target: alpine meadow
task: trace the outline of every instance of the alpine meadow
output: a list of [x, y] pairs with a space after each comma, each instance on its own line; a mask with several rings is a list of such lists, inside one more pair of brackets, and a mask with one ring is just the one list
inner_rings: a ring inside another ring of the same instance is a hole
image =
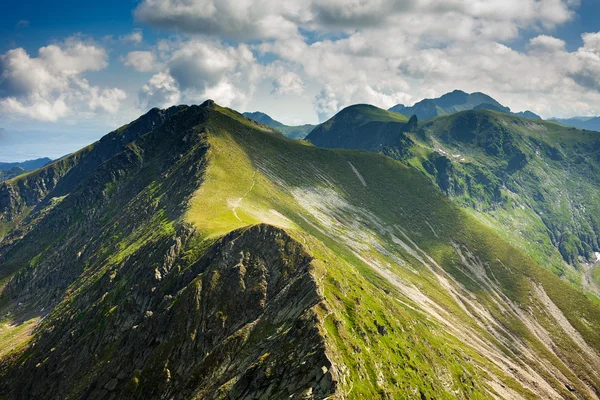
[[0, 74], [0, 399], [347, 400], [355, 399], [466, 400], [600, 399], [600, 125], [600, 5], [591, 0], [476, 0], [454, 1], [337, 0], [281, 1], [145, 0], [78, 3], [34, 0], [8, 6], [1, 25]]

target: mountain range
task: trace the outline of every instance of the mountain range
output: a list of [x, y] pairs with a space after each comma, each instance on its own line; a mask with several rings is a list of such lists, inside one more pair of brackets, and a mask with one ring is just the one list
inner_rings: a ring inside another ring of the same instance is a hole
[[308, 124], [296, 126], [289, 126], [282, 123], [273, 119], [268, 115], [264, 113], [260, 112], [246, 112], [242, 114], [246, 117], [264, 124], [281, 132], [287, 137], [294, 139], [304, 139], [312, 129], [316, 126]]
[[10, 163], [4, 162], [0, 162], [0, 182], [6, 180], [11, 179], [17, 176], [26, 172], [34, 170], [42, 167], [48, 164], [52, 161], [50, 158], [40, 158], [38, 159], [25, 161], [23, 162], [14, 162]]
[[112, 399], [597, 399], [600, 392], [600, 301], [594, 293], [595, 256], [598, 251], [597, 168], [599, 145], [596, 134], [486, 109], [465, 111], [424, 121], [367, 105], [352, 105], [312, 131], [304, 141], [290, 139], [268, 125], [208, 101], [200, 105], [154, 109], [89, 146], [37, 170], [0, 184], [0, 398], [23, 399], [71, 398]]
[[581, 129], [596, 131], [600, 132], [600, 117], [573, 117], [575, 118], [562, 119], [556, 118], [550, 119], [564, 125], [569, 126], [575, 127]]
[[395, 112], [408, 116], [416, 115], [419, 120], [425, 120], [434, 118], [438, 116], [451, 114], [462, 111], [477, 109], [487, 109], [516, 115], [532, 119], [540, 119], [542, 118], [530, 111], [526, 111], [517, 113], [512, 113], [510, 108], [504, 106], [491, 97], [483, 93], [477, 92], [469, 94], [460, 90], [456, 90], [438, 98], [430, 99], [424, 99], [409, 107], [399, 104], [390, 108], [389, 110]]

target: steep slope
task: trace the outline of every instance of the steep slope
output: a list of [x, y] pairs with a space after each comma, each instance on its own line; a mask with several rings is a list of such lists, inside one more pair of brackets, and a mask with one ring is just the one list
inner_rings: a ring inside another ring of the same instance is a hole
[[549, 265], [560, 275], [569, 273], [553, 255], [553, 247], [558, 249], [564, 261], [579, 268], [582, 274], [598, 259], [595, 253], [599, 251], [598, 234], [600, 226], [597, 219], [600, 203], [597, 189], [600, 185], [597, 172], [600, 166], [600, 138], [596, 133], [563, 128], [551, 123], [531, 121], [490, 112], [466, 112], [424, 123], [421, 136], [426, 146], [436, 151], [422, 164], [444, 191], [471, 206], [488, 212], [509, 231], [522, 233], [522, 237], [528, 241], [523, 247], [542, 264]]
[[[426, 120], [434, 118], [438, 116], [451, 114], [462, 111], [480, 109], [485, 109], [507, 113], [511, 113], [510, 108], [504, 106], [491, 97], [483, 93], [477, 92], [469, 94], [459, 90], [455, 90], [438, 98], [421, 100], [410, 107], [399, 104], [388, 110], [408, 116], [416, 115], [419, 120]], [[523, 111], [514, 115], [535, 119], [542, 119], [531, 111]]]
[[266, 125], [279, 131], [287, 137], [294, 139], [303, 139], [314, 129], [315, 125], [308, 124], [297, 126], [292, 126], [286, 125], [280, 122], [273, 119], [265, 113], [259, 112], [246, 112], [242, 114], [248, 118], [249, 118]]
[[91, 172], [73, 191], [20, 222], [29, 229], [3, 248], [0, 271], [12, 270], [2, 291], [1, 316], [9, 315], [0, 334], [0, 348], [11, 346], [2, 356], [0, 396], [12, 398], [329, 398], [522, 399], [599, 398], [600, 306], [543, 269], [454, 204], [417, 171], [387, 157], [367, 152], [323, 149], [287, 138], [209, 101], [201, 106], [184, 107]]
[[23, 168], [19, 167], [12, 167], [12, 168], [4, 170], [0, 170], [0, 182], [11, 179], [22, 174], [26, 172]]
[[387, 137], [363, 120], [359, 124], [353, 123], [350, 107], [314, 130], [307, 139], [320, 146], [332, 148], [354, 147], [383, 153], [416, 168], [433, 180], [440, 189], [461, 205], [474, 210], [481, 219], [534, 258], [537, 262], [577, 285], [582, 285], [600, 294], [600, 270], [597, 266], [600, 252], [598, 215], [600, 203], [598, 173], [600, 166], [599, 146], [600, 138], [595, 132], [577, 130], [542, 121], [535, 121], [488, 110], [465, 111], [423, 122], [419, 125], [390, 122], [386, 127]]
[[153, 109], [137, 120], [105, 136], [99, 141], [71, 155], [62, 158], [38, 170], [20, 176], [0, 184], [0, 241], [9, 229], [28, 215], [33, 210], [40, 205], [41, 208], [48, 206], [47, 198], [59, 198], [68, 194], [83, 180], [99, 166], [124, 150], [134, 140], [141, 135], [161, 125], [169, 116], [178, 111], [178, 107], [173, 107], [166, 110]]

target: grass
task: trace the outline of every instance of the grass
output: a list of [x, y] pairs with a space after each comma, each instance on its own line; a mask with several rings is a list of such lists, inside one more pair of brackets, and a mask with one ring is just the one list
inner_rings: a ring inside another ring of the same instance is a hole
[[40, 319], [38, 316], [21, 323], [16, 323], [8, 319], [0, 321], [0, 359], [5, 357], [14, 352], [17, 352], [26, 346], [31, 338], [31, 334], [33, 330], [37, 325]]
[[[600, 349], [600, 305], [545, 270], [523, 252], [529, 248], [544, 249], [543, 235], [531, 235], [534, 244], [509, 243], [510, 229], [522, 218], [534, 218], [528, 211], [490, 216], [466, 211], [442, 194], [420, 170], [374, 153], [319, 148], [287, 138], [228, 109], [216, 106], [190, 135], [206, 135], [209, 146], [203, 177], [184, 175], [186, 168], [168, 170], [156, 178], [155, 165], [145, 163], [144, 177], [105, 184], [103, 188], [111, 199], [98, 217], [104, 236], [92, 263], [84, 265], [82, 275], [69, 287], [60, 306], [43, 322], [43, 327], [68, 326], [68, 319], [94, 321], [87, 334], [102, 332], [121, 313], [120, 294], [130, 286], [131, 271], [147, 265], [146, 275], [155, 276], [149, 254], [165, 254], [178, 224], [191, 223], [198, 231], [181, 263], [190, 266], [218, 239], [232, 230], [263, 222], [283, 228], [313, 255], [314, 277], [320, 284], [324, 301], [314, 309], [319, 316], [321, 333], [327, 338], [328, 354], [341, 367], [340, 390], [349, 398], [485, 399], [502, 388], [525, 398], [541, 397], [527, 381], [499, 366], [498, 358], [510, 365], [526, 365], [546, 380], [559, 395], [569, 395], [563, 383], [546, 371], [549, 364], [583, 393], [585, 389], [578, 376], [600, 388], [592, 363], [546, 309], [547, 304], [535, 295], [539, 284], [564, 317], [590, 347]], [[152, 203], [162, 204], [177, 188], [198, 186], [181, 221], [163, 208], [153, 209], [146, 220], [138, 220], [136, 210]], [[107, 293], [86, 312], [103, 316], [99, 319], [78, 310], [76, 301], [86, 301], [85, 295], [98, 292]], [[144, 188], [124, 206], [117, 201], [124, 187], [135, 183]], [[532, 315], [555, 345], [550, 349], [530, 328]], [[116, 348], [109, 343], [100, 359], [109, 360]], [[388, 118], [387, 114], [365, 106], [364, 113], [376, 112], [375, 118]], [[424, 145], [415, 155], [425, 158], [430, 154]], [[181, 159], [182, 164], [200, 148], [192, 148]], [[74, 199], [70, 195], [56, 206], [58, 210]], [[538, 260], [556, 255], [539, 252]], [[172, 190], [167, 185], [177, 179], [179, 186]], [[353, 167], [365, 178], [366, 186], [362, 184]], [[495, 221], [502, 221], [506, 226], [500, 231]], [[166, 284], [157, 297], [170, 291]], [[40, 259], [31, 256], [32, 269]], [[13, 337], [26, 337], [15, 330]]]
[[[410, 398], [420, 393], [427, 398], [489, 398], [488, 374], [494, 374], [509, 387], [527, 397], [535, 397], [529, 390], [499, 370], [476, 350], [447, 332], [446, 328], [419, 309], [422, 305], [377, 273], [372, 267], [381, 266], [445, 309], [485, 340], [512, 354], [473, 319], [440, 284], [437, 272], [426, 269], [420, 259], [391, 240], [391, 233], [405, 241], [401, 232], [407, 232], [417, 245], [449, 274], [452, 284], [467, 290], [502, 324], [511, 328], [511, 335], [522, 338], [535, 353], [561, 369], [566, 376], [577, 379], [528, 329], [518, 316], [507, 315], [497, 304], [493, 293], [463, 267], [451, 243], [456, 242], [471, 250], [497, 282], [498, 293], [523, 308], [532, 303], [530, 282], [540, 282], [570, 322], [593, 347], [600, 348], [600, 338], [596, 330], [600, 325], [600, 308], [581, 293], [556, 279], [496, 234], [497, 227], [488, 221], [485, 225], [439, 192], [417, 171], [388, 158], [365, 152], [317, 148], [270, 133], [244, 130], [234, 113], [226, 112], [233, 120], [215, 115], [210, 122], [210, 160], [204, 183], [194, 197], [186, 217], [206, 237], [216, 237], [242, 226], [263, 222], [279, 226], [297, 234], [322, 264], [323, 281], [328, 307], [322, 314], [325, 332], [332, 340], [332, 352], [349, 370], [350, 377], [343, 387], [355, 398], [375, 397]], [[551, 328], [551, 319], [540, 319], [557, 341], [566, 333]], [[563, 340], [559, 354], [568, 361], [573, 344]], [[347, 162], [355, 166], [368, 184], [363, 186]], [[560, 394], [566, 389], [552, 377], [546, 377]], [[541, 373], [545, 370], [539, 360], [529, 360], [530, 365]], [[572, 359], [569, 368], [590, 376], [591, 372], [584, 367], [580, 371]], [[376, 330], [379, 325], [394, 333], [383, 336]], [[469, 363], [455, 354], [469, 354]], [[508, 228], [502, 231], [506, 240], [511, 237]]]
[[375, 107], [371, 105], [365, 104], [361, 104], [357, 105], [351, 106], [344, 110], [357, 112], [367, 117], [370, 121], [393, 122], [407, 122], [408, 118], [401, 114], [389, 111]]

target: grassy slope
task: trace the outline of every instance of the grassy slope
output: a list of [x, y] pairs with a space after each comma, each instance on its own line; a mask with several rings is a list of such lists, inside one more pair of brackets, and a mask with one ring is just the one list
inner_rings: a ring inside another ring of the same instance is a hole
[[[539, 282], [570, 323], [593, 349], [600, 349], [600, 308], [532, 262], [456, 206], [418, 172], [388, 158], [371, 153], [322, 149], [286, 138], [227, 109], [217, 107], [206, 125], [211, 146], [205, 179], [192, 200], [185, 219], [195, 225], [205, 239], [216, 238], [238, 227], [264, 222], [283, 227], [314, 253], [326, 303], [319, 311], [330, 346], [331, 358], [344, 367], [340, 389], [351, 398], [444, 398], [487, 399], [491, 392], [504, 397], [513, 392], [523, 397], [536, 397], [538, 389], [568, 397], [565, 381], [582, 393], [590, 392], [578, 376], [597, 389], [600, 385], [593, 373], [593, 357], [578, 349], [577, 337], [562, 331], [535, 290]], [[104, 243], [106, 263], [81, 278], [90, 284], [101, 282], [97, 276], [106, 275], [113, 264], [118, 263], [155, 238], [173, 235], [172, 221], [158, 213], [152, 220], [130, 234]], [[528, 372], [542, 388], [519, 382], [517, 374], [527, 363], [535, 373]], [[528, 326], [532, 318], [555, 344], [549, 347]], [[149, 185], [136, 199], [151, 199], [168, 189]], [[465, 263], [459, 257], [467, 249], [474, 255]], [[85, 286], [74, 285], [72, 296], [85, 291]], [[353, 166], [367, 183], [364, 187]], [[451, 244], [460, 245], [460, 254]], [[483, 272], [471, 265], [479, 263]], [[5, 335], [3, 341], [16, 337]]]
[[[326, 333], [332, 340], [332, 357], [349, 367], [341, 388], [353, 396], [411, 398], [420, 392], [423, 398], [488, 398], [491, 391], [501, 395], [499, 382], [526, 397], [534, 396], [531, 387], [525, 388], [510, 376], [505, 364], [527, 362], [555, 393], [568, 396], [564, 380], [583, 392], [587, 390], [576, 376], [586, 376], [597, 389], [599, 382], [593, 376], [593, 361], [580, 359], [574, 342], [544, 310], [543, 301], [535, 292], [538, 283], [592, 348], [600, 349], [600, 309], [582, 294], [564, 284], [499, 238], [492, 231], [458, 208], [415, 171], [385, 157], [364, 152], [327, 150], [285, 139], [279, 135], [239, 129], [246, 122], [231, 110], [219, 109], [234, 120], [216, 115], [212, 122], [210, 160], [206, 181], [194, 197], [186, 218], [208, 237], [219, 236], [240, 226], [264, 222], [287, 228], [306, 244], [321, 262], [326, 299], [330, 308], [322, 311]], [[504, 362], [492, 363], [480, 347], [465, 344], [470, 340], [462, 329], [450, 328], [452, 324], [461, 324], [491, 345]], [[507, 312], [506, 307], [536, 310], [529, 313], [557, 346], [551, 350], [527, 325], [531, 320], [516, 313]], [[484, 270], [482, 278], [467, 268], [452, 243], [468, 249]], [[496, 324], [508, 329], [504, 334], [488, 328], [476, 305], [487, 307]], [[447, 320], [434, 318], [425, 305], [432, 302], [448, 311]], [[514, 340], [523, 341], [536, 356], [528, 359]], [[542, 358], [559, 369], [563, 377], [556, 377], [541, 363]], [[367, 183], [365, 188], [349, 163], [357, 169]], [[478, 299], [465, 307], [461, 303], [466, 299]], [[489, 286], [488, 275], [493, 276], [494, 285]], [[443, 282], [450, 280], [451, 290]], [[382, 325], [387, 333], [381, 334]]]
[[[485, 195], [478, 198], [469, 198], [469, 194], [458, 198], [459, 202], [465, 201], [485, 212], [475, 213], [485, 223], [496, 228], [502, 236], [528, 253], [540, 264], [546, 266], [556, 274], [565, 277], [577, 285], [581, 284], [582, 265], [579, 271], [567, 267], [562, 258], [569, 258], [572, 264], [578, 264], [578, 254], [593, 259], [594, 236], [593, 229], [597, 229], [598, 223], [595, 216], [599, 212], [600, 198], [597, 192], [597, 150], [599, 137], [597, 133], [566, 128], [553, 123], [529, 120], [490, 111], [478, 111], [478, 115], [489, 120], [488, 129], [507, 129], [513, 135], [515, 144], [528, 157], [528, 163], [522, 171], [507, 177], [503, 191], [502, 207], [490, 206], [493, 202], [486, 202]], [[455, 126], [458, 120], [468, 114], [463, 113], [445, 117], [439, 117], [424, 125], [425, 133], [436, 140], [422, 145], [444, 150], [459, 167], [492, 172], [502, 169], [504, 160], [500, 157], [492, 157], [481, 149], [466, 143], [444, 140], [443, 136]], [[425, 157], [420, 160], [412, 163], [419, 164]], [[547, 155], [551, 151], [553, 158]]]
[[360, 104], [346, 108], [357, 112], [369, 118], [370, 121], [380, 121], [385, 122], [390, 121], [403, 122], [407, 122], [408, 118], [404, 115], [392, 112], [385, 110], [369, 105], [364, 104]]

